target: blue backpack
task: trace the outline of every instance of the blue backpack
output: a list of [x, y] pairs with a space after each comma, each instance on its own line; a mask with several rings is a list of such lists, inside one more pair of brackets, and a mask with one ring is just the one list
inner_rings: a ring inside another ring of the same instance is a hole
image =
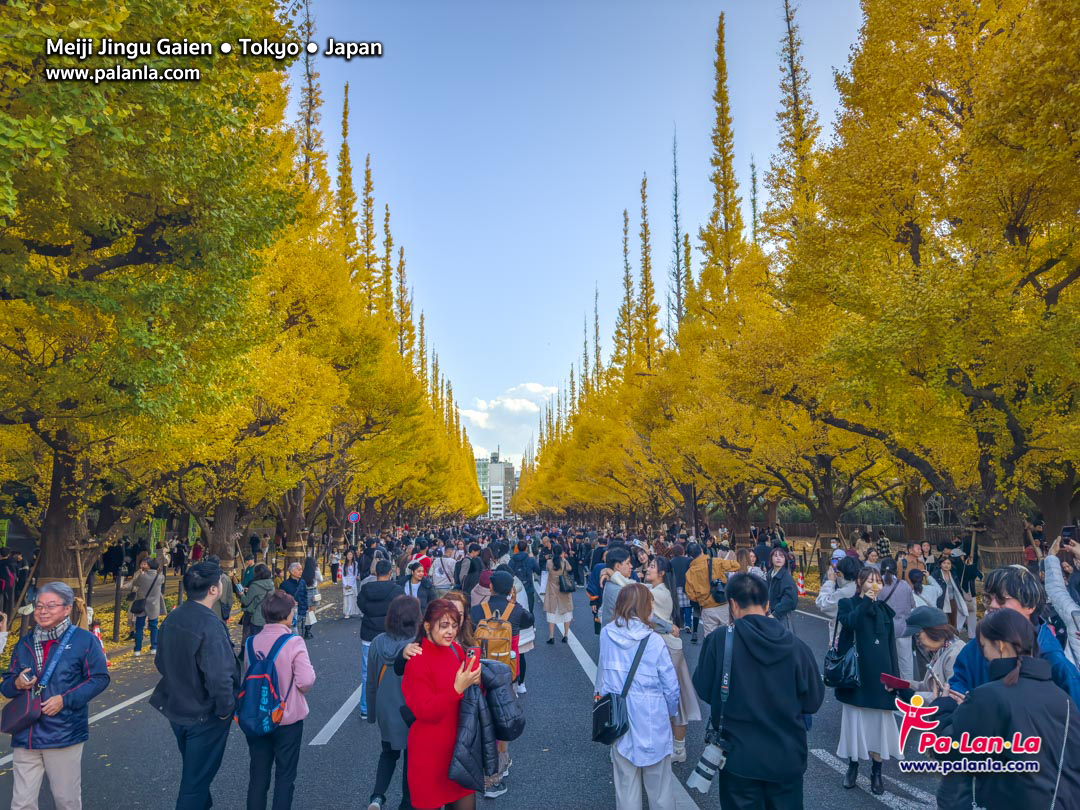
[[[286, 643], [293, 638], [293, 634], [284, 634], [275, 642], [268, 655], [258, 658], [254, 651], [254, 635], [248, 638], [246, 648], [248, 667], [237, 700], [236, 721], [246, 736], [264, 736], [274, 731], [279, 725], [285, 710], [288, 693], [283, 697], [278, 687], [274, 660]], [[292, 682], [287, 692], [291, 693]]]

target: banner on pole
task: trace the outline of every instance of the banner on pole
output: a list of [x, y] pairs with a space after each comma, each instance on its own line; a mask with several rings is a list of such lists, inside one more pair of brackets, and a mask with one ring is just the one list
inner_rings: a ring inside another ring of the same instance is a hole
[[159, 544], [164, 545], [166, 519], [154, 519], [151, 521], [149, 541], [149, 551], [151, 556], [155, 556], [155, 552]]
[[201, 530], [197, 521], [193, 516], [189, 516], [188, 540], [189, 545], [193, 545], [201, 536]]
[[0, 548], [6, 548], [8, 544], [8, 535], [10, 520], [8, 519], [0, 519]]

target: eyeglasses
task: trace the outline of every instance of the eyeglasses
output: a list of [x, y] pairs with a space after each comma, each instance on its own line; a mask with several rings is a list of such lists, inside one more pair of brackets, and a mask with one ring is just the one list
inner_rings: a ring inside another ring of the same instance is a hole
[[46, 604], [38, 603], [34, 606], [36, 611], [50, 611], [65, 607], [68, 605], [61, 603], [54, 603]]

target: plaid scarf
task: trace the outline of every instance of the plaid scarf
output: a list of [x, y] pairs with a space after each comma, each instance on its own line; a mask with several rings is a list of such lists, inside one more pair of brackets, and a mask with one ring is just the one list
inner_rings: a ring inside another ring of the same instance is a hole
[[48, 630], [44, 629], [39, 626], [35, 627], [32, 640], [33, 648], [39, 674], [42, 673], [45, 661], [45, 657], [44, 646], [46, 641], [55, 641], [61, 637], [66, 631], [70, 625], [70, 619], [65, 619], [53, 628]]

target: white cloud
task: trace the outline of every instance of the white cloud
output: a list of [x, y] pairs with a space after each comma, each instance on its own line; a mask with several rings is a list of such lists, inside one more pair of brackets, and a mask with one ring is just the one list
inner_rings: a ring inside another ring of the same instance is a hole
[[523, 451], [531, 440], [535, 440], [537, 428], [537, 416], [540, 412], [542, 403], [546, 402], [550, 396], [557, 392], [557, 388], [534, 382], [526, 382], [515, 386], [492, 398], [475, 400], [475, 407], [460, 410], [462, 418], [466, 420], [475, 455], [479, 457], [488, 457], [493, 448], [498, 447], [502, 458], [513, 460], [519, 467]]
[[539, 383], [530, 382], [526, 382], [512, 388], [505, 393], [510, 394], [518, 394], [525, 393], [530, 394], [543, 400], [555, 394], [558, 389], [554, 386], [546, 386]]
[[489, 428], [490, 414], [481, 410], [463, 409], [459, 409], [461, 417], [466, 420], [474, 426], [483, 429]]

